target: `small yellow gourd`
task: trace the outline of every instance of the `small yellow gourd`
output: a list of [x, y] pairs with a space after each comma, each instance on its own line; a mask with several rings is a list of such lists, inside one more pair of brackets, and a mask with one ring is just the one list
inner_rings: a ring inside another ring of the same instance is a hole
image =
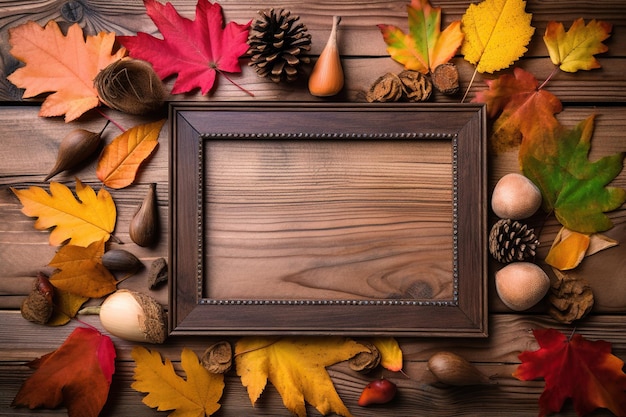
[[334, 16], [332, 29], [328, 41], [314, 67], [309, 78], [308, 86], [311, 94], [315, 96], [322, 97], [333, 96], [340, 92], [344, 84], [344, 76], [337, 44], [337, 29], [338, 25], [341, 20], [340, 16]]

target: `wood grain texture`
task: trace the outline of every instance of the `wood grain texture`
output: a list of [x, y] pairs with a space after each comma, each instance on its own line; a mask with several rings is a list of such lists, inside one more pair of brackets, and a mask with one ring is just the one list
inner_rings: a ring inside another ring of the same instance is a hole
[[[131, 35], [139, 31], [157, 34], [140, 0], [40, 0], [34, 1], [0, 0], [0, 202], [0, 416], [66, 416], [66, 409], [39, 411], [9, 407], [22, 382], [33, 372], [24, 363], [57, 348], [76, 325], [53, 329], [24, 321], [17, 310], [39, 270], [51, 272], [46, 265], [58, 249], [48, 244], [48, 231], [34, 231], [32, 219], [22, 215], [19, 202], [9, 187], [24, 188], [33, 185], [47, 187], [42, 181], [54, 161], [60, 139], [75, 126], [98, 131], [105, 121], [94, 111], [68, 126], [59, 118], [44, 119], [37, 117], [39, 98], [21, 103], [21, 92], [4, 78], [21, 64], [9, 54], [8, 29], [31, 19], [43, 24], [54, 18], [65, 28], [76, 21], [90, 35], [102, 30]], [[334, 365], [329, 371], [341, 397], [355, 416], [536, 416], [544, 381], [522, 382], [510, 377], [519, 362], [518, 353], [537, 347], [529, 329], [553, 327], [569, 333], [573, 327], [560, 325], [546, 315], [545, 302], [522, 314], [512, 314], [496, 296], [492, 276], [499, 264], [490, 262], [489, 303], [489, 339], [399, 338], [409, 379], [399, 375], [384, 373], [400, 386], [398, 399], [389, 405], [362, 409], [355, 404], [362, 387], [381, 373], [364, 376], [351, 372], [345, 364]], [[314, 62], [326, 42], [333, 14], [344, 16], [338, 34], [347, 87], [338, 96], [328, 99], [315, 98], [307, 93], [305, 80], [280, 86], [258, 77], [243, 59], [243, 71], [233, 79], [256, 95], [251, 98], [221, 77], [214, 92], [204, 97], [197, 93], [170, 97], [170, 101], [217, 102], [245, 101], [259, 105], [269, 101], [298, 103], [313, 102], [362, 102], [371, 83], [386, 72], [398, 72], [403, 68], [389, 58], [376, 23], [394, 24], [406, 30], [406, 4], [405, 0], [316, 0], [221, 0], [226, 20], [243, 23], [253, 18], [259, 9], [267, 7], [285, 8], [300, 16], [314, 38], [310, 54]], [[607, 20], [614, 26], [607, 53], [598, 56], [602, 69], [571, 74], [557, 73], [546, 88], [564, 102], [566, 108], [558, 117], [563, 124], [571, 127], [591, 114], [598, 115], [590, 156], [592, 160], [615, 152], [626, 152], [626, 77], [626, 3], [621, 0], [528, 0], [527, 11], [531, 12], [536, 31], [525, 57], [516, 64], [543, 80], [554, 70], [541, 37], [549, 20], [558, 20], [568, 27], [575, 18]], [[150, 159], [134, 188], [112, 192], [119, 211], [115, 235], [126, 243], [118, 246], [135, 253], [146, 266], [157, 257], [167, 256], [167, 227], [170, 214], [168, 187], [168, 155], [176, 150], [167, 148], [168, 130], [163, 128], [157, 153]], [[623, 283], [626, 266], [626, 207], [609, 214], [616, 227], [605, 233], [622, 244], [586, 259], [574, 273], [590, 281], [595, 297], [594, 313], [577, 325], [576, 330], [587, 338], [612, 342], [614, 354], [626, 361], [626, 287]], [[134, 344], [114, 338], [119, 358], [110, 396], [101, 416], [154, 416], [162, 414], [141, 404], [143, 395], [131, 389], [133, 367], [130, 352]], [[433, 353], [446, 349], [465, 356], [487, 374], [495, 376], [496, 385], [462, 388], [433, 385], [425, 363]], [[273, 386], [268, 388], [254, 408], [234, 371], [226, 376], [227, 384], [219, 416], [290, 416]], [[156, 248], [141, 248], [129, 241], [128, 224], [150, 182], [156, 182], [163, 236]], [[189, 347], [200, 353], [216, 338], [179, 336], [156, 348], [179, 367], [181, 348]], [[489, 156], [489, 190], [503, 174], [517, 170], [516, 152]], [[543, 259], [560, 226], [553, 220], [537, 214], [528, 221], [541, 232], [539, 255]], [[54, 178], [73, 188], [75, 176], [98, 189], [100, 185], [95, 175], [94, 160], [82, 167]], [[432, 0], [432, 5], [443, 7], [443, 25], [462, 17], [471, 0]], [[147, 291], [145, 270], [120, 285], [150, 293], [166, 306], [169, 290]], [[453, 59], [460, 71], [461, 89], [466, 89], [474, 69], [459, 55]], [[155, 118], [137, 118], [107, 110], [107, 113], [126, 128]], [[183, 16], [193, 18], [196, 0], [171, 0]], [[484, 80], [492, 76], [479, 74], [469, 93], [469, 100], [485, 87]], [[446, 97], [435, 93], [434, 103], [459, 103], [460, 97]], [[626, 173], [622, 172], [611, 184], [626, 189]], [[570, 402], [558, 416], [576, 416]], [[104, 135], [107, 142], [119, 133], [111, 126]], [[87, 323], [100, 327], [96, 317], [85, 317]], [[607, 410], [598, 410], [590, 416], [611, 416]], [[310, 406], [309, 416], [319, 415]]]

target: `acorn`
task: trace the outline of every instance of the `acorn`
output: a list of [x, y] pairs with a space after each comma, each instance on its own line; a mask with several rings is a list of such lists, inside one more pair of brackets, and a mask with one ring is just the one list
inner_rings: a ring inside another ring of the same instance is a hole
[[140, 246], [145, 247], [153, 245], [158, 239], [159, 228], [158, 225], [158, 215], [156, 193], [156, 183], [151, 183], [148, 192], [131, 221], [129, 228], [129, 233], [131, 240]]
[[124, 271], [133, 272], [137, 271], [143, 267], [142, 263], [134, 254], [122, 249], [112, 249], [105, 252], [101, 259], [102, 264], [110, 271]]
[[527, 218], [531, 216], [538, 210], [542, 203], [542, 197], [541, 192], [537, 186], [529, 179], [523, 175], [516, 173], [511, 173], [503, 176], [496, 185], [492, 193], [491, 206], [494, 213], [499, 217], [503, 219], [507, 219], [518, 220]]
[[309, 77], [308, 86], [310, 93], [314, 96], [324, 97], [335, 95], [340, 92], [344, 84], [344, 75], [337, 43], [337, 28], [341, 20], [340, 16], [334, 16], [332, 28], [329, 38], [314, 67]]
[[20, 310], [23, 318], [34, 323], [41, 324], [46, 324], [50, 319], [53, 313], [54, 307], [53, 302], [54, 292], [54, 288], [45, 274], [39, 272], [36, 280], [34, 281], [32, 290], [22, 303]]
[[528, 262], [515, 262], [508, 265], [496, 272], [495, 277], [496, 290], [499, 297], [506, 306], [515, 311], [521, 311], [529, 309], [539, 302], [547, 293], [551, 285], [550, 280], [546, 273], [538, 265]]
[[164, 342], [167, 336], [167, 320], [163, 307], [152, 297], [135, 291], [120, 289], [107, 297], [99, 308], [99, 315], [102, 326], [111, 334], [129, 341], [154, 343], [159, 344]]
[[490, 379], [472, 364], [464, 358], [452, 352], [443, 351], [437, 353], [430, 357], [427, 366], [431, 373], [436, 377], [438, 381], [447, 385], [458, 386], [476, 385], [489, 383]]
[[91, 157], [102, 144], [102, 134], [107, 125], [98, 134], [87, 130], [78, 128], [71, 131], [63, 138], [59, 146], [56, 162], [54, 166], [44, 180], [47, 181], [51, 178], [59, 173], [76, 167]]

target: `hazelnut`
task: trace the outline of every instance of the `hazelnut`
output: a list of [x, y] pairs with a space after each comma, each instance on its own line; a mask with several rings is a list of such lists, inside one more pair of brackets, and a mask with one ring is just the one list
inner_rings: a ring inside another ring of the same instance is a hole
[[491, 206], [494, 213], [500, 218], [516, 220], [528, 218], [538, 210], [542, 203], [542, 199], [541, 192], [533, 182], [523, 175], [515, 173], [510, 173], [502, 177], [496, 185], [493, 191], [491, 201]]
[[498, 295], [504, 304], [511, 309], [517, 311], [527, 310], [539, 302], [547, 293], [550, 287], [550, 280], [546, 273], [538, 266], [529, 262], [516, 262], [508, 265], [496, 272], [495, 277], [496, 288]]

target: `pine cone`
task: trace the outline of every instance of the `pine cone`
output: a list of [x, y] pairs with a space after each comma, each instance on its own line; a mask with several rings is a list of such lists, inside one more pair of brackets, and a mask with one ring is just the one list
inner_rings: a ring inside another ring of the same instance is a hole
[[534, 233], [534, 229], [528, 229], [527, 225], [508, 219], [500, 219], [492, 228], [489, 237], [489, 250], [493, 257], [500, 262], [505, 263], [509, 263], [515, 261], [521, 261], [535, 255], [536, 247], [540, 244]]
[[271, 9], [259, 11], [259, 15], [252, 23], [248, 39], [249, 50], [247, 52], [251, 57], [250, 66], [254, 67], [258, 75], [262, 77], [268, 77], [275, 82], [286, 81], [290, 82], [296, 80], [298, 76], [300, 63], [310, 63], [309, 58], [300, 55], [305, 51], [310, 51], [311, 36], [307, 31], [306, 26], [299, 22], [299, 16], [292, 16], [289, 11], [282, 9], [277, 10]]

